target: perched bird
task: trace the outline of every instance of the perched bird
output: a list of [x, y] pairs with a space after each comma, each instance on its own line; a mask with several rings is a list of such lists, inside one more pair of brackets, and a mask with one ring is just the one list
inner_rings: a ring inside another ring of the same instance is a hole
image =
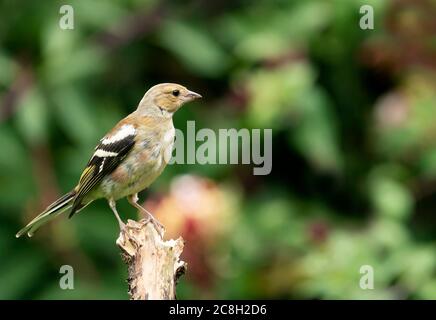
[[146, 92], [135, 111], [123, 119], [101, 139], [82, 174], [76, 187], [53, 203], [16, 234], [16, 238], [26, 233], [30, 237], [43, 224], [64, 212], [69, 212], [69, 218], [97, 199], [106, 198], [122, 229], [124, 225], [116, 209], [116, 200], [126, 197], [131, 205], [141, 211], [156, 224], [160, 225], [149, 212], [138, 204], [138, 193], [146, 188], [161, 174], [171, 157], [175, 135], [172, 116], [183, 104], [202, 97], [199, 95], [178, 84], [164, 83], [152, 87]]

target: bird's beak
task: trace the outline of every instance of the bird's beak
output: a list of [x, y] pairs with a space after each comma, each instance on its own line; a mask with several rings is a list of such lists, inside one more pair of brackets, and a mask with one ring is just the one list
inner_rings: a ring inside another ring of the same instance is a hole
[[201, 95], [197, 93], [192, 91], [188, 91], [188, 92], [186, 96], [188, 101], [196, 100], [197, 99], [202, 98], [202, 96]]

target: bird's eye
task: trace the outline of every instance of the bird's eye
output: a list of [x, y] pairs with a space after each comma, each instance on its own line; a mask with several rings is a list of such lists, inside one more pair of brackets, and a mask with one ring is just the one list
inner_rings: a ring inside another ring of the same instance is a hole
[[176, 97], [179, 96], [180, 92], [180, 91], [176, 89], [177, 90], [173, 90], [172, 93], [172, 95]]

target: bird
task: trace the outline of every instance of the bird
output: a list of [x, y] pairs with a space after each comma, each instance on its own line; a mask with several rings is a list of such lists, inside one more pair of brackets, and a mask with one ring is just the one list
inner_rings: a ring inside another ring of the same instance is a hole
[[63, 213], [69, 212], [69, 219], [97, 199], [105, 198], [118, 221], [121, 231], [125, 226], [117, 211], [116, 201], [126, 197], [129, 203], [141, 212], [158, 227], [163, 227], [145, 208], [138, 204], [138, 193], [149, 187], [162, 172], [171, 158], [175, 137], [175, 130], [172, 119], [175, 112], [186, 103], [201, 98], [200, 94], [189, 90], [180, 84], [170, 83], [161, 83], [150, 88], [144, 95], [138, 105], [136, 110], [117, 123], [99, 142], [81, 175], [77, 185], [70, 191], [51, 204], [16, 234], [17, 238], [26, 233], [31, 238], [35, 231], [44, 224]]

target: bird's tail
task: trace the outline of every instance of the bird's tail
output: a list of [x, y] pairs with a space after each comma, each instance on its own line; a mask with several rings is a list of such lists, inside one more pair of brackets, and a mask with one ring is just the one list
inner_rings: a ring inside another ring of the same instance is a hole
[[29, 223], [16, 234], [17, 238], [21, 236], [26, 233], [30, 237], [32, 237], [34, 233], [39, 227], [72, 207], [75, 195], [77, 191], [73, 190], [66, 194], [57, 200], [49, 206]]

